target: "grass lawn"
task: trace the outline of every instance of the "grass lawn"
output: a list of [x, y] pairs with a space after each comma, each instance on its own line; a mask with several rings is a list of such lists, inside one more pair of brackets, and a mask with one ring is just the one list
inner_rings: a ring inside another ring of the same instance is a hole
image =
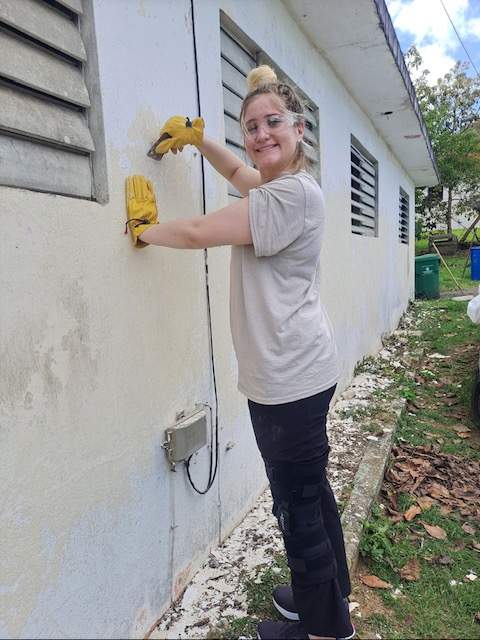
[[[461, 286], [462, 290], [471, 292], [479, 286], [480, 282], [471, 280], [470, 274], [470, 266], [465, 267], [469, 255], [469, 251], [462, 251], [453, 256], [444, 256], [445, 261], [456, 279]], [[440, 263], [440, 270], [439, 274], [440, 284], [440, 292], [455, 291], [459, 289], [443, 263]]]
[[[444, 256], [445, 261], [459, 284], [462, 290], [466, 292], [472, 292], [477, 289], [480, 281], [472, 281], [470, 276], [471, 272], [469, 262], [469, 250], [463, 250], [452, 256]], [[443, 263], [440, 261], [440, 270], [439, 274], [440, 284], [440, 293], [459, 291], [458, 287], [454, 280]], [[423, 238], [416, 241], [415, 250], [416, 255], [420, 255], [428, 253], [428, 238]], [[453, 233], [459, 237], [463, 234], [463, 229], [454, 229]], [[474, 240], [472, 234], [470, 234], [468, 240]]]
[[[415, 249], [416, 255], [425, 254], [423, 253], [428, 253], [428, 237], [424, 237], [419, 240], [416, 240], [415, 245]], [[452, 231], [455, 236], [459, 239], [463, 236], [465, 229], [453, 229]], [[467, 237], [466, 242], [473, 242], [477, 240], [472, 231]], [[438, 233], [443, 233], [442, 231]], [[478, 236], [478, 229], [477, 234]]]
[[[480, 350], [480, 328], [470, 322], [466, 314], [466, 304], [449, 300], [415, 302], [419, 319], [417, 328], [423, 332], [421, 337], [410, 338], [408, 348], [426, 353], [410, 369], [399, 373], [391, 370], [397, 392], [408, 400], [407, 410], [397, 429], [395, 447], [391, 455], [380, 496], [365, 527], [361, 544], [362, 561], [357, 572], [352, 599], [360, 602], [361, 618], [354, 618], [359, 638], [480, 638], [480, 492], [478, 480], [480, 453], [480, 429], [473, 424], [470, 413], [470, 399], [474, 372]], [[388, 583], [391, 587], [374, 589], [363, 585], [361, 578], [371, 574]]]

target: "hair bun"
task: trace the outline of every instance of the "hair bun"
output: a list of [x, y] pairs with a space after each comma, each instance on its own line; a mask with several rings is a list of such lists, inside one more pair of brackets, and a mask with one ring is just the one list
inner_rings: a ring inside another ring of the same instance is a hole
[[249, 93], [261, 87], [267, 86], [278, 82], [276, 73], [269, 65], [262, 65], [255, 68], [250, 71], [247, 76], [247, 89]]

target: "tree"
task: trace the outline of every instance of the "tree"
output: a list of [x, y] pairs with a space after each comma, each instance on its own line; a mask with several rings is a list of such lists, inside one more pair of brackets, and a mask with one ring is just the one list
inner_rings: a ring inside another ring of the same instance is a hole
[[[429, 71], [422, 68], [423, 62], [418, 50], [413, 45], [406, 54], [405, 59], [411, 75], [416, 76], [414, 83], [419, 103], [436, 158], [441, 180], [440, 189], [437, 187], [425, 194], [424, 190], [417, 194], [417, 210], [427, 228], [433, 228], [440, 220], [446, 223], [448, 234], [452, 229], [452, 213], [462, 213], [468, 216], [479, 215], [475, 205], [480, 198], [480, 79], [467, 76], [468, 63], [457, 62], [452, 69], [434, 84], [429, 83]], [[448, 199], [442, 198], [444, 188]]]

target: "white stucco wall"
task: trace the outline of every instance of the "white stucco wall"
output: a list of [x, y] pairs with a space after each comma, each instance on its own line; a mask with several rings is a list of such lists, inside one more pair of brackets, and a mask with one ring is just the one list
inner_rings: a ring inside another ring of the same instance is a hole
[[[155, 164], [144, 155], [164, 119], [175, 113], [197, 114], [197, 105], [190, 0], [94, 0], [107, 151], [110, 200], [107, 205], [0, 186], [0, 205], [4, 222], [0, 258], [1, 324], [1, 421], [2, 543], [0, 579], [0, 637], [141, 637], [173, 598], [179, 593], [206, 554], [239, 521], [266, 482], [249, 423], [246, 402], [236, 391], [236, 365], [230, 342], [228, 315], [228, 248], [208, 250], [213, 340], [219, 400], [220, 464], [216, 486], [204, 497], [191, 490], [182, 469], [172, 474], [161, 449], [165, 429], [174, 423], [177, 411], [192, 411], [197, 403], [214, 404], [208, 330], [203, 253], [151, 248], [135, 251], [123, 233], [125, 176], [139, 172], [154, 180], [162, 220], [202, 213], [201, 164], [193, 148]], [[398, 185], [414, 197], [411, 181], [327, 64], [298, 30], [281, 2], [274, 0], [199, 0], [195, 5], [201, 108], [210, 135], [223, 139], [223, 120], [219, 46], [219, 9], [223, 10], [319, 105], [322, 175], [328, 218], [323, 256], [323, 297], [336, 330], [343, 371], [340, 387], [345, 386], [358, 359], [378, 348], [381, 334], [392, 330], [413, 292], [412, 249], [398, 243]], [[380, 239], [358, 238], [350, 234], [350, 136], [352, 132], [379, 161]], [[226, 184], [206, 167], [207, 211], [226, 204]], [[191, 471], [200, 486], [207, 479], [207, 451], [199, 453]]]

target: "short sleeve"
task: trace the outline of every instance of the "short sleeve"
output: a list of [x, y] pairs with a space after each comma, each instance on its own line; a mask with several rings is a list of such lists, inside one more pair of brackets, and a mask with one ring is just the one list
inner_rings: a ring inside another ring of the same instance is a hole
[[250, 227], [254, 249], [256, 257], [271, 256], [280, 252], [297, 239], [303, 232], [305, 226], [306, 206], [306, 193], [301, 181], [296, 175], [289, 175], [273, 181], [263, 186], [250, 190], [249, 195], [249, 213]]

